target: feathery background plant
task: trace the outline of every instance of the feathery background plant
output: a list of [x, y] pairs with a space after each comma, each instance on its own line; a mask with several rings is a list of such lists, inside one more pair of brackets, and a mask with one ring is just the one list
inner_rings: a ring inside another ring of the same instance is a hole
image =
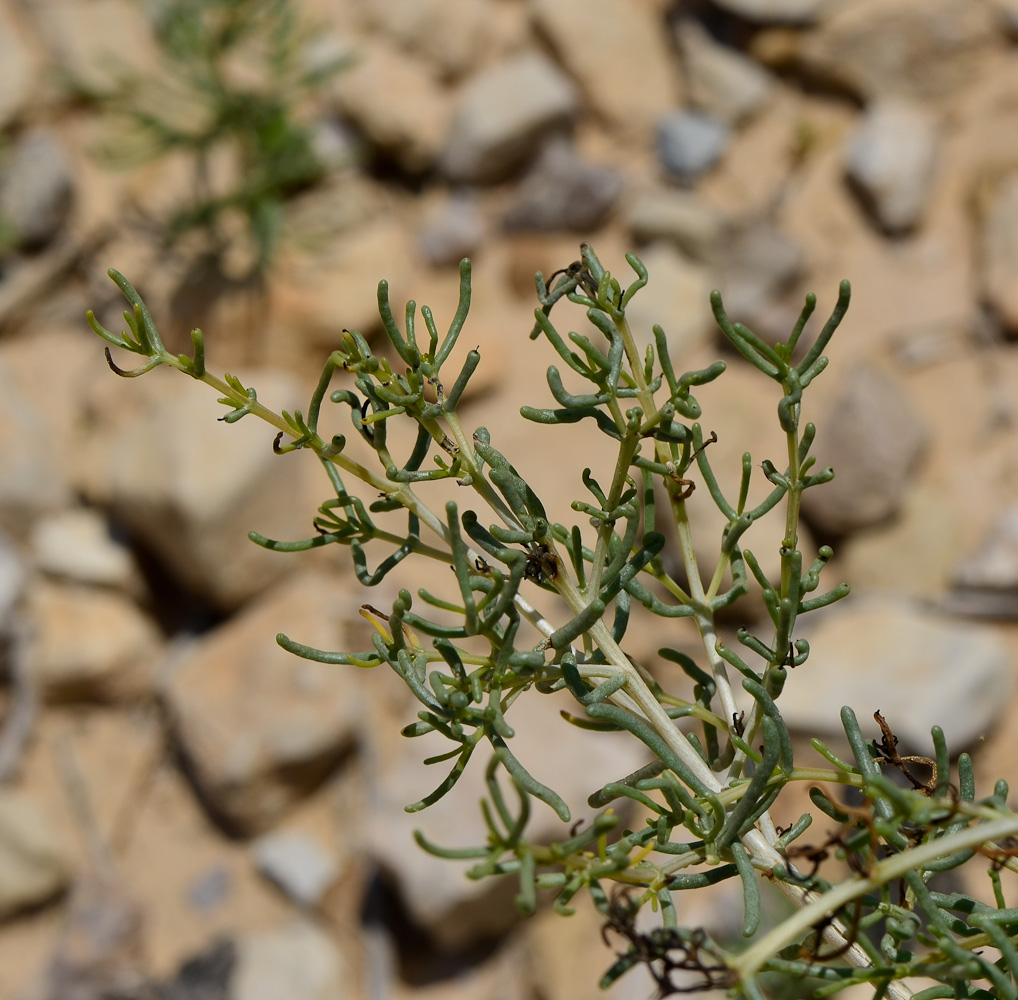
[[313, 27], [291, 0], [176, 0], [154, 6], [151, 18], [160, 58], [153, 71], [127, 73], [114, 94], [99, 96], [118, 124], [104, 156], [112, 163], [130, 166], [175, 152], [185, 153], [191, 165], [191, 190], [185, 202], [168, 209], [165, 217], [146, 220], [160, 231], [166, 248], [190, 232], [203, 231], [222, 252], [237, 235], [229, 219], [239, 219], [253, 248], [251, 270], [258, 275], [268, 266], [279, 238], [286, 198], [322, 178], [328, 169], [315, 147], [306, 104], [349, 60], [344, 56], [313, 57]]
[[[737, 494], [721, 490], [694, 390], [723, 376], [724, 362], [678, 375], [664, 329], [655, 325], [653, 345], [641, 354], [627, 319], [627, 306], [649, 280], [641, 261], [630, 253], [628, 285], [584, 246], [579, 260], [546, 279], [538, 273], [534, 339], [547, 339], [560, 361], [546, 371], [553, 407], [522, 406], [522, 417], [547, 426], [588, 421], [617, 457], [610, 478], [599, 482], [587, 468], [571, 512], [546, 510], [537, 485], [524, 480], [487, 427], [464, 427], [458, 405], [481, 360], [478, 350], [457, 350], [470, 305], [470, 264], [460, 264], [460, 304], [444, 333], [430, 309], [408, 302], [401, 329], [382, 281], [377, 293], [388, 358], [351, 330], [329, 357], [306, 411], [274, 412], [236, 377], [207, 371], [202, 332], [193, 331], [194, 356], [168, 353], [137, 291], [118, 272], [109, 272], [128, 300], [127, 331], [117, 334], [88, 319], [107, 343], [142, 357], [139, 368], [112, 370], [130, 378], [161, 366], [170, 366], [217, 389], [229, 423], [253, 414], [276, 428], [276, 452], [312, 451], [329, 476], [333, 493], [314, 518], [315, 535], [295, 542], [250, 536], [270, 550], [299, 551], [336, 543], [349, 546], [359, 581], [375, 586], [412, 556], [451, 566], [452, 593], [401, 590], [388, 612], [366, 605], [361, 611], [375, 627], [371, 648], [356, 652], [321, 651], [281, 634], [280, 645], [311, 660], [368, 668], [387, 663], [421, 703], [404, 736], [441, 735], [451, 747], [426, 762], [450, 766], [444, 778], [406, 808], [422, 810], [452, 790], [483, 742], [494, 750], [486, 769], [488, 842], [465, 850], [417, 839], [432, 854], [470, 862], [469, 877], [514, 877], [521, 911], [534, 912], [543, 894], [565, 915], [578, 893], [591, 895], [617, 956], [600, 981], [605, 987], [639, 964], [649, 968], [661, 996], [710, 988], [761, 1000], [774, 983], [809, 979], [810, 996], [831, 996], [852, 985], [871, 984], [874, 997], [1018, 997], [1018, 907], [1008, 907], [1003, 870], [1018, 871], [1018, 818], [1007, 805], [1007, 783], [980, 799], [967, 754], [953, 767], [942, 731], [933, 728], [933, 758], [904, 754], [880, 713], [881, 742], [868, 741], [852, 709], [841, 711], [850, 759], [814, 738], [817, 760], [805, 766], [793, 759], [793, 743], [778, 706], [791, 670], [809, 670], [810, 646], [798, 633], [798, 618], [847, 596], [845, 585], [820, 586], [830, 547], [806, 565], [797, 541], [801, 495], [833, 478], [811, 454], [817, 428], [803, 417], [803, 394], [827, 366], [826, 350], [849, 304], [848, 282], [816, 337], [804, 336], [817, 301], [811, 294], [786, 342], [771, 345], [727, 315], [718, 292], [711, 297], [717, 323], [738, 354], [777, 385], [775, 414], [787, 446], [781, 457], [743, 456]], [[567, 690], [577, 705], [563, 720], [586, 729], [628, 732], [650, 751], [650, 764], [590, 791], [596, 820], [570, 828], [570, 806], [511, 749], [516, 701]], [[716, 940], [700, 927], [684, 925], [682, 894], [737, 878], [744, 902], [741, 942]], [[721, 640], [717, 618], [752, 589], [759, 590], [770, 622], [767, 635], [739, 629], [735, 646]], [[659, 661], [651, 670], [624, 652], [635, 604], [661, 619]], [[930, 885], [933, 877], [969, 863], [985, 867], [995, 905]], [[794, 782], [807, 782], [814, 810], [782, 830], [769, 811]], [[694, 547], [688, 504], [713, 502], [726, 520], [720, 538]], [[563, 824], [561, 838], [551, 843], [529, 838], [531, 812], [551, 809]], [[787, 916], [764, 918], [761, 883], [768, 883], [794, 905]], [[446, 479], [463, 488], [462, 500], [428, 503], [429, 488]], [[558, 320], [570, 302], [590, 326], [564, 335]], [[681, 573], [668, 569], [665, 532], [677, 536]], [[703, 651], [698, 662], [682, 650], [683, 629], [697, 636]], [[671, 689], [675, 666], [693, 683], [691, 699]], [[758, 467], [768, 486], [762, 501], [748, 503]], [[767, 546], [778, 549], [779, 569], [772, 577], [764, 570]]]

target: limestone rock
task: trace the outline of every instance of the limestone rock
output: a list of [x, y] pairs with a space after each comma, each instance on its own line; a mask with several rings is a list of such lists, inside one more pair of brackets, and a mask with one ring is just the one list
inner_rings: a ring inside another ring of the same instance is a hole
[[1010, 506], [1001, 514], [976, 550], [965, 555], [955, 567], [952, 576], [954, 588], [950, 603], [967, 613], [992, 617], [1018, 618], [1018, 507]]
[[30, 643], [27, 667], [29, 674], [50, 701], [87, 700], [109, 701], [142, 696], [151, 690], [153, 674], [160, 647], [160, 637], [156, 626], [127, 597], [113, 591], [94, 589], [77, 585], [39, 581], [29, 590], [27, 613], [35, 628], [35, 639]]
[[278, 1000], [282, 997], [292, 1000], [351, 1000], [355, 996], [353, 979], [341, 954], [328, 935], [311, 922], [301, 920], [267, 931], [249, 933], [236, 940], [236, 962], [231, 980], [230, 997], [234, 1000]]
[[457, 265], [462, 258], [472, 256], [483, 243], [486, 232], [485, 222], [476, 198], [466, 194], [455, 194], [444, 199], [432, 208], [418, 234], [418, 243], [422, 256], [432, 266]]
[[708, 343], [713, 321], [709, 305], [710, 275], [704, 266], [688, 258], [668, 241], [660, 240], [641, 250], [639, 256], [648, 271], [649, 283], [631, 298], [626, 310], [629, 325], [642, 351], [653, 342], [653, 325], [660, 324], [665, 331], [671, 358], [677, 374], [681, 374], [687, 357]]
[[938, 151], [937, 123], [931, 113], [916, 102], [894, 98], [876, 102], [869, 108], [848, 142], [845, 153], [847, 175], [883, 229], [892, 234], [907, 232], [919, 224], [925, 212]]
[[0, 636], [7, 637], [15, 620], [15, 611], [24, 589], [28, 571], [20, 554], [6, 534], [0, 531]]
[[188, 770], [210, 812], [231, 830], [251, 831], [266, 828], [290, 805], [317, 787], [335, 768], [351, 746], [359, 713], [356, 680], [351, 670], [302, 659], [278, 647], [273, 638], [280, 631], [315, 648], [336, 649], [344, 646], [336, 581], [312, 572], [286, 581], [182, 653], [165, 680], [162, 695], [169, 717], [172, 734], [186, 761]]
[[821, 430], [811, 451], [817, 458], [817, 470], [830, 466], [836, 471], [834, 481], [804, 492], [802, 504], [803, 513], [818, 532], [840, 535], [887, 520], [899, 510], [912, 473], [926, 445], [928, 434], [926, 426], [899, 386], [879, 370], [861, 366], [847, 376], [824, 421], [817, 421]]
[[25, 909], [43, 904], [62, 892], [68, 885], [72, 871], [70, 856], [64, 834], [34, 800], [23, 793], [0, 788], [0, 919], [5, 919]]
[[832, 13], [805, 37], [801, 49], [801, 60], [806, 71], [830, 85], [842, 87], [864, 100], [893, 96], [924, 98], [946, 96], [972, 77], [982, 57], [981, 48], [995, 36], [994, 14], [989, 5], [968, 0], [856, 0], [852, 3], [832, 6]]
[[551, 140], [544, 148], [530, 171], [520, 184], [513, 202], [502, 220], [507, 230], [566, 230], [586, 234], [598, 228], [613, 208], [624, 187], [623, 175], [610, 167], [589, 162], [578, 155], [566, 140]]
[[879, 709], [901, 742], [901, 753], [927, 753], [932, 749], [930, 726], [940, 724], [954, 755], [972, 745], [982, 736], [989, 733], [1007, 705], [1015, 667], [1007, 647], [990, 627], [956, 623], [905, 599], [883, 595], [877, 598], [852, 597], [817, 619], [803, 618], [802, 632], [812, 647], [809, 661], [790, 672], [778, 704], [790, 729], [822, 737], [843, 734], [839, 716], [842, 705], [852, 706], [865, 732], [880, 736], [872, 714]]
[[419, 173], [431, 166], [437, 157], [448, 126], [450, 107], [443, 90], [413, 56], [377, 42], [369, 42], [359, 49], [354, 63], [342, 73], [337, 90], [339, 106], [375, 147], [408, 173]]
[[139, 571], [130, 549], [122, 541], [115, 538], [106, 519], [93, 509], [78, 507], [46, 516], [35, 523], [31, 535], [31, 547], [36, 567], [47, 574], [79, 583], [111, 587], [130, 592], [140, 589]]
[[662, 118], [658, 124], [657, 135], [657, 153], [661, 165], [669, 176], [686, 183], [691, 183], [701, 174], [710, 169], [723, 155], [730, 139], [730, 129], [725, 123], [710, 115], [692, 111], [675, 111]]
[[807, 24], [815, 21], [827, 10], [836, 5], [836, 0], [712, 0], [715, 6], [760, 24]]
[[120, 83], [126, 73], [137, 72], [144, 73], [159, 62], [145, 10], [126, 0], [91, 0], [87, 4], [74, 0], [54, 0], [45, 4], [33, 5], [33, 15], [50, 51], [54, 54], [54, 63], [73, 84], [93, 92], [106, 93]]
[[314, 838], [304, 833], [280, 831], [262, 835], [252, 846], [256, 866], [263, 875], [282, 889], [295, 903], [305, 908], [315, 907], [338, 876], [338, 868], [334, 857]]
[[727, 313], [732, 319], [743, 323], [764, 339], [773, 342], [785, 340], [802, 308], [802, 299], [798, 294], [805, 270], [804, 255], [798, 244], [783, 230], [765, 221], [752, 221], [734, 232], [720, 249], [721, 288]]
[[[380, 214], [345, 231], [332, 234], [324, 245], [322, 241], [312, 242], [317, 248], [313, 254], [294, 252], [280, 259], [279, 266], [269, 280], [270, 307], [275, 318], [274, 333], [282, 354], [293, 352], [296, 344], [306, 351], [331, 351], [340, 344], [343, 329], [355, 329], [367, 336], [381, 329], [377, 301], [377, 285], [382, 278], [389, 282], [390, 300], [397, 316], [409, 295], [409, 280], [412, 274], [412, 237], [400, 220]], [[317, 200], [306, 208], [319, 215], [328, 207]], [[331, 200], [343, 195], [337, 192]]]
[[757, 63], [737, 50], [715, 41], [701, 23], [692, 19], [682, 21], [676, 31], [687, 82], [688, 100], [694, 107], [727, 123], [734, 125], [750, 117], [762, 107], [772, 95], [775, 85], [775, 79]]
[[357, 5], [370, 28], [392, 39], [405, 49], [429, 61], [444, 78], [462, 77], [483, 63], [498, 47], [507, 29], [503, 13], [485, 0], [358, 0]]
[[677, 73], [669, 50], [667, 29], [660, 14], [650, 4], [635, 4], [622, 0], [529, 0], [537, 29], [547, 38], [562, 64], [579, 84], [589, 105], [610, 126], [625, 135], [636, 136], [651, 129], [660, 117], [679, 102], [680, 97]]
[[1009, 336], [1018, 335], [1018, 220], [1018, 171], [1012, 171], [1001, 178], [995, 187], [983, 217], [980, 235], [982, 267], [981, 280], [984, 299]]
[[14, 229], [16, 245], [27, 250], [38, 250], [54, 238], [68, 217], [73, 197], [73, 182], [68, 158], [58, 134], [48, 129], [35, 129], [20, 137], [4, 160], [0, 178], [0, 221]]
[[715, 256], [728, 225], [721, 213], [694, 192], [673, 188], [645, 191], [630, 205], [627, 215], [628, 228], [637, 241], [651, 243], [657, 240], [666, 240], [697, 261], [709, 260]]
[[37, 82], [40, 66], [40, 60], [27, 41], [21, 28], [6, 6], [0, 9], [0, 127], [5, 128], [23, 113]]
[[[272, 453], [273, 429], [249, 417], [231, 425], [218, 421], [226, 411], [206, 386], [186, 378], [149, 382], [135, 419], [112, 434], [103, 459], [105, 475], [97, 478], [97, 488], [109, 492], [97, 499], [108, 505], [130, 533], [156, 554], [185, 587], [224, 608], [235, 607], [292, 569], [293, 564], [275, 552], [263, 550], [245, 537], [251, 529], [273, 538], [298, 538], [307, 535], [309, 521], [321, 498], [309, 481], [310, 465], [289, 462]], [[276, 410], [305, 405], [294, 379], [275, 371], [237, 372], [244, 385], [253, 387]]]
[[0, 524], [18, 534], [25, 530], [33, 518], [45, 512], [57, 510], [70, 505], [72, 497], [66, 469], [52, 458], [49, 420], [44, 407], [38, 405], [30, 387], [27, 392], [17, 368], [0, 355], [0, 452], [3, 456], [3, 475], [0, 479]]
[[572, 83], [548, 58], [535, 51], [524, 51], [482, 70], [465, 82], [460, 89], [442, 161], [443, 172], [453, 180], [485, 183], [504, 179], [533, 154], [547, 135], [569, 125], [578, 109], [578, 96]]

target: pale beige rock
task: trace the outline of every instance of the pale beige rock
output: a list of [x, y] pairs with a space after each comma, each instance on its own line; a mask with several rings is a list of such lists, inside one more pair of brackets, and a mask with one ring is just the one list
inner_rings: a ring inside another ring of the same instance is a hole
[[729, 124], [735, 125], [750, 117], [761, 109], [774, 93], [776, 80], [757, 63], [736, 49], [718, 43], [698, 21], [690, 19], [680, 23], [677, 34], [690, 104]]
[[0, 452], [3, 456], [3, 475], [0, 479], [0, 524], [17, 534], [22, 533], [34, 517], [44, 512], [57, 510], [72, 503], [72, 494], [65, 466], [54, 460], [51, 427], [43, 397], [34, 395], [20, 380], [18, 369], [0, 354]]
[[0, 126], [5, 128], [23, 112], [35, 88], [41, 67], [38, 54], [29, 43], [21, 24], [9, 7], [0, 8]]
[[513, 55], [478, 72], [463, 84], [456, 96], [454, 112], [442, 159], [442, 170], [454, 181], [489, 183], [507, 178], [538, 150], [546, 137], [568, 128], [578, 108], [578, 96], [572, 83], [552, 61], [538, 51], [528, 50]]
[[42, 518], [33, 525], [30, 541], [36, 567], [43, 572], [80, 583], [113, 587], [136, 593], [140, 591], [141, 583], [138, 569], [131, 551], [123, 541], [114, 538], [107, 520], [92, 508], [77, 507]]
[[483, 0], [358, 0], [359, 12], [371, 29], [393, 39], [406, 49], [427, 60], [445, 77], [460, 77], [485, 62], [505, 41], [506, 35], [515, 33], [508, 19], [512, 5], [491, 4]]
[[930, 197], [939, 148], [937, 119], [919, 102], [898, 98], [872, 102], [846, 146], [846, 172], [879, 224], [888, 232], [898, 234], [911, 230], [921, 222]]
[[38, 581], [28, 591], [27, 612], [36, 634], [29, 648], [28, 671], [49, 700], [113, 700], [142, 696], [150, 691], [155, 663], [160, 650], [160, 637], [156, 626], [127, 597], [113, 591], [94, 589], [78, 585]]
[[879, 709], [902, 743], [901, 752], [926, 754], [931, 751], [930, 726], [940, 725], [955, 755], [989, 733], [1008, 704], [1015, 664], [1009, 648], [992, 628], [954, 622], [909, 600], [884, 594], [867, 599], [861, 595], [851, 596], [826, 615], [803, 617], [800, 628], [812, 647], [808, 662], [790, 672], [779, 702], [783, 717], [792, 730], [813, 736], [844, 734], [839, 718], [842, 705], [852, 706], [865, 734], [880, 736], [872, 714]]
[[[708, 268], [686, 256], [672, 243], [660, 240], [639, 251], [639, 257], [648, 271], [648, 284], [631, 299], [626, 310], [628, 321], [641, 350], [654, 343], [653, 325], [661, 325], [665, 332], [672, 360], [679, 374], [684, 371], [685, 359], [692, 353], [707, 344], [714, 324], [709, 302], [712, 277]], [[628, 274], [620, 273], [619, 278], [625, 283], [632, 273], [626, 264]]]
[[165, 677], [162, 694], [173, 734], [203, 800], [214, 815], [232, 830], [254, 831], [267, 827], [288, 807], [320, 785], [350, 748], [360, 711], [355, 668], [327, 665], [302, 659], [278, 647], [273, 638], [280, 630], [301, 643], [324, 649], [344, 648], [342, 619], [355, 615], [334, 579], [307, 572], [280, 585], [230, 621], [184, 651]]
[[651, 4], [613, 0], [530, 0], [536, 27], [549, 41], [567, 70], [578, 82], [594, 112], [612, 128], [628, 136], [646, 135], [664, 114], [675, 109], [680, 97], [678, 74], [669, 50], [668, 30], [662, 16]]
[[834, 7], [832, 14], [804, 39], [800, 53], [803, 65], [811, 73], [829, 83], [846, 88], [864, 100], [895, 95], [922, 98], [943, 98], [973, 77], [983, 57], [981, 49], [991, 43], [997, 35], [993, 12], [989, 4], [968, 0], [859, 0]]
[[245, 935], [237, 943], [237, 961], [231, 981], [230, 996], [235, 1000], [277, 1000], [284, 995], [290, 1000], [351, 1000], [355, 995], [355, 985], [346, 962], [330, 936], [311, 921], [300, 920], [275, 928]]
[[369, 42], [358, 49], [355, 60], [343, 73], [336, 90], [339, 107], [376, 147], [406, 171], [417, 173], [429, 168], [438, 156], [451, 114], [451, 104], [445, 93], [415, 57], [378, 42]]
[[68, 884], [73, 871], [65, 833], [29, 794], [0, 788], [0, 919], [5, 919], [24, 909], [45, 903], [63, 891]]
[[900, 386], [884, 372], [872, 366], [861, 366], [843, 378], [838, 395], [817, 425], [822, 428], [812, 449], [817, 461], [816, 471], [831, 466], [836, 474], [832, 482], [808, 490], [803, 496], [802, 509], [805, 516], [818, 532], [840, 535], [885, 521], [897, 513], [929, 439], [929, 430], [920, 413]]
[[658, 240], [668, 240], [684, 253], [698, 261], [708, 260], [713, 258], [726, 232], [727, 224], [721, 212], [694, 192], [669, 188], [645, 191], [628, 208], [627, 224], [635, 240], [648, 243]]
[[905, 496], [899, 515], [891, 523], [854, 534], [838, 551], [838, 568], [831, 566], [830, 579], [840, 581], [842, 575], [852, 586], [874, 591], [887, 591], [923, 599], [941, 598], [948, 589], [953, 570], [961, 554], [962, 537], [956, 509], [936, 490], [919, 484]]
[[305, 345], [305, 350], [332, 350], [340, 346], [343, 328], [358, 330], [367, 336], [380, 328], [377, 301], [377, 285], [382, 278], [388, 281], [394, 314], [401, 315], [403, 303], [410, 294], [412, 239], [398, 219], [380, 217], [329, 243], [324, 253], [293, 255], [283, 260], [279, 269], [270, 279], [270, 304], [276, 319], [273, 336], [291, 352], [295, 343]]
[[142, 8], [126, 0], [93, 0], [85, 4], [74, 0], [54, 0], [43, 4], [33, 5], [32, 13], [57, 66], [74, 84], [102, 93], [116, 86], [126, 74], [144, 72], [157, 63], [156, 49], [148, 21]]
[[[227, 411], [204, 384], [179, 376], [150, 379], [133, 397], [140, 410], [133, 419], [109, 434], [92, 474], [96, 499], [112, 508], [118, 519], [153, 551], [185, 586], [223, 607], [235, 607], [295, 567], [290, 559], [250, 543], [246, 533], [254, 529], [269, 537], [285, 539], [307, 537], [311, 518], [328, 489], [314, 463], [297, 454], [284, 459], [272, 453], [273, 427], [250, 417], [230, 425], [219, 420]], [[238, 372], [245, 386], [255, 386], [264, 402], [275, 410], [307, 406], [294, 380], [275, 371]]]
[[992, 310], [1009, 335], [1018, 330], [1018, 229], [1015, 224], [1018, 219], [1018, 171], [1014, 171], [1001, 178], [996, 186], [983, 217], [981, 233], [983, 295]]

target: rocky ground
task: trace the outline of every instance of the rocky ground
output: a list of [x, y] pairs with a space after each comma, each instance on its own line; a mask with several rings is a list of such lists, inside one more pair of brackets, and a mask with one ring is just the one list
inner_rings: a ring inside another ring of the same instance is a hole
[[[853, 281], [853, 306], [806, 404], [820, 429], [815, 451], [838, 479], [807, 498], [804, 548], [836, 544], [831, 576], [849, 580], [857, 595], [809, 633], [815, 656], [782, 696], [787, 720], [800, 733], [835, 733], [840, 705], [882, 714], [920, 752], [935, 721], [957, 750], [972, 749], [985, 781], [1015, 776], [1018, 557], [1018, 3], [997, 0], [303, 0], [319, 54], [352, 51], [357, 59], [303, 107], [330, 172], [290, 202], [273, 266], [253, 280], [243, 233], [211, 263], [199, 237], [164, 254], [151, 221], [188, 193], [193, 177], [175, 155], [117, 172], [99, 151], [111, 132], [100, 94], [119, 72], [146, 72], [157, 53], [143, 5], [127, 0], [5, 0], [0, 10], [0, 625], [6, 681], [0, 708], [0, 996], [28, 1000], [125, 998], [563, 1000], [588, 996], [607, 961], [594, 916], [513, 918], [511, 886], [468, 882], [455, 867], [420, 854], [410, 836], [417, 825], [440, 844], [483, 838], [474, 810], [481, 779], [424, 815], [402, 810], [435, 782], [398, 731], [414, 714], [395, 678], [295, 660], [272, 643], [277, 630], [325, 648], [363, 648], [362, 596], [340, 552], [288, 558], [250, 546], [245, 532], [300, 538], [328, 488], [313, 462], [273, 456], [270, 433], [247, 422], [224, 426], [214, 394], [167, 371], [128, 383], [114, 378], [82, 316], [90, 306], [111, 326], [122, 306], [103, 270], [115, 265], [142, 289], [169, 345], [184, 350], [192, 324], [206, 329], [211, 369], [237, 371], [276, 409], [300, 406], [342, 327], [374, 332], [377, 279], [448, 318], [455, 307], [459, 258], [474, 258], [474, 306], [465, 336], [483, 361], [464, 419], [493, 428], [499, 446], [563, 513], [573, 494], [571, 471], [599, 461], [581, 437], [555, 428], [555, 444], [513, 416], [522, 402], [542, 405], [548, 351], [530, 341], [534, 273], [568, 266], [584, 238], [617, 273], [635, 248], [652, 276], [631, 312], [639, 330], [661, 322], [684, 369], [719, 355], [706, 296], [721, 287], [730, 313], [767, 337], [784, 337], [810, 289], [829, 310], [843, 276]], [[702, 399], [719, 470], [776, 450], [770, 390], [737, 363]], [[556, 705], [520, 724], [520, 752], [570, 772], [569, 802], [640, 762], [624, 741], [561, 742]], [[635, 976], [610, 995], [643, 998], [651, 988]], [[701, 918], [723, 931], [730, 910], [714, 901]], [[663, 638], [652, 634], [633, 652], [651, 662]], [[382, 608], [393, 596], [387, 582], [368, 598]], [[693, 514], [712, 530], [705, 491]]]

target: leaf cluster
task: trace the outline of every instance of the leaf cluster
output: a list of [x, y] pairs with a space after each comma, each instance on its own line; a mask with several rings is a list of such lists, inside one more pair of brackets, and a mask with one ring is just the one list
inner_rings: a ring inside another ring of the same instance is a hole
[[[158, 366], [171, 366], [218, 389], [228, 422], [254, 415], [276, 428], [276, 453], [313, 452], [326, 470], [333, 494], [319, 508], [310, 537], [289, 542], [251, 535], [266, 548], [293, 552], [337, 543], [350, 548], [354, 572], [368, 588], [400, 572], [404, 559], [431, 559], [451, 569], [447, 591], [400, 588], [389, 609], [361, 608], [374, 627], [371, 648], [351, 653], [316, 649], [280, 634], [279, 644], [306, 658], [365, 668], [386, 665], [407, 685], [420, 706], [404, 737], [443, 737], [449, 746], [425, 762], [445, 766], [443, 776], [407, 809], [422, 810], [451, 791], [468, 766], [486, 767], [485, 843], [455, 850], [417, 836], [422, 847], [438, 856], [468, 860], [470, 878], [513, 876], [520, 909], [532, 913], [544, 894], [563, 915], [586, 892], [604, 916], [607, 939], [623, 946], [601, 983], [606, 986], [638, 964], [650, 968], [662, 994], [717, 987], [760, 1000], [768, 976], [816, 979], [816, 997], [868, 982], [878, 997], [907, 998], [906, 977], [924, 975], [942, 984], [917, 996], [1018, 996], [1017, 910], [1006, 906], [1000, 871], [1018, 868], [1012, 846], [1018, 827], [1001, 782], [990, 797], [977, 799], [971, 762], [962, 755], [953, 781], [941, 730], [933, 730], [935, 758], [903, 757], [886, 722], [880, 746], [867, 741], [851, 708], [841, 714], [852, 761], [814, 739], [823, 766], [801, 766], [778, 705], [793, 669], [809, 669], [810, 645], [797, 635], [798, 619], [846, 596], [847, 586], [820, 587], [830, 547], [805, 566], [797, 535], [802, 493], [830, 481], [833, 470], [815, 468], [815, 425], [802, 420], [803, 393], [828, 364], [824, 353], [849, 304], [849, 286], [842, 282], [835, 309], [810, 344], [799, 347], [817, 301], [810, 295], [787, 341], [772, 345], [727, 316], [719, 294], [711, 298], [718, 326], [742, 356], [777, 386], [776, 417], [786, 443], [782, 460], [742, 458], [738, 491], [730, 496], [720, 486], [694, 391], [722, 376], [723, 362], [677, 375], [663, 327], [641, 353], [627, 319], [627, 306], [649, 279], [637, 256], [626, 256], [633, 276], [625, 287], [585, 245], [577, 262], [537, 282], [534, 338], [546, 338], [561, 362], [545, 372], [554, 407], [523, 406], [523, 417], [549, 427], [589, 421], [616, 458], [609, 480], [585, 469], [569, 516], [558, 522], [485, 427], [464, 428], [464, 393], [481, 360], [476, 348], [454, 362], [470, 306], [470, 264], [461, 263], [459, 307], [444, 330], [428, 308], [409, 301], [398, 323], [384, 281], [377, 287], [386, 353], [352, 330], [329, 356], [306, 411], [274, 413], [235, 378], [207, 372], [202, 334], [193, 331], [194, 356], [167, 353], [141, 299], [122, 275], [110, 273], [128, 299], [127, 330], [116, 334], [89, 317], [94, 330], [111, 345], [142, 357], [141, 366], [115, 372], [132, 378]], [[563, 721], [587, 730], [627, 732], [648, 750], [649, 764], [590, 790], [591, 823], [569, 826], [552, 842], [533, 835], [533, 809], [545, 806], [565, 825], [572, 820], [571, 803], [535, 775], [513, 745], [515, 703], [561, 690], [576, 703]], [[677, 893], [702, 890], [735, 879], [743, 897], [742, 942], [716, 941], [702, 928], [683, 926]], [[687, 627], [703, 651], [695, 658], [673, 644], [662, 646], [652, 671], [626, 654], [624, 645], [637, 608], [658, 618], [662, 636]], [[929, 887], [936, 874], [984, 859], [995, 904]], [[716, 617], [756, 587], [769, 618], [763, 635], [740, 628], [732, 644], [722, 639]], [[815, 811], [781, 831], [769, 816], [773, 803], [796, 781], [808, 781]], [[694, 540], [687, 506], [712, 502], [724, 517], [720, 537]], [[780, 561], [772, 578], [746, 542], [766, 517], [780, 528], [770, 536]], [[768, 922], [762, 891], [766, 882], [793, 904], [792, 916]], [[563, 332], [556, 323], [568, 303], [587, 321], [585, 332]], [[682, 574], [670, 572], [664, 557], [666, 531], [675, 534]], [[446, 481], [465, 500], [428, 501], [435, 483]], [[657, 912], [660, 925], [647, 933], [633, 922], [644, 906]], [[802, 840], [816, 817], [829, 828], [817, 841]], [[767, 484], [762, 501], [749, 505], [753, 476]], [[848, 870], [832, 877], [827, 862], [836, 857]], [[412, 433], [389, 435], [392, 420]]]

